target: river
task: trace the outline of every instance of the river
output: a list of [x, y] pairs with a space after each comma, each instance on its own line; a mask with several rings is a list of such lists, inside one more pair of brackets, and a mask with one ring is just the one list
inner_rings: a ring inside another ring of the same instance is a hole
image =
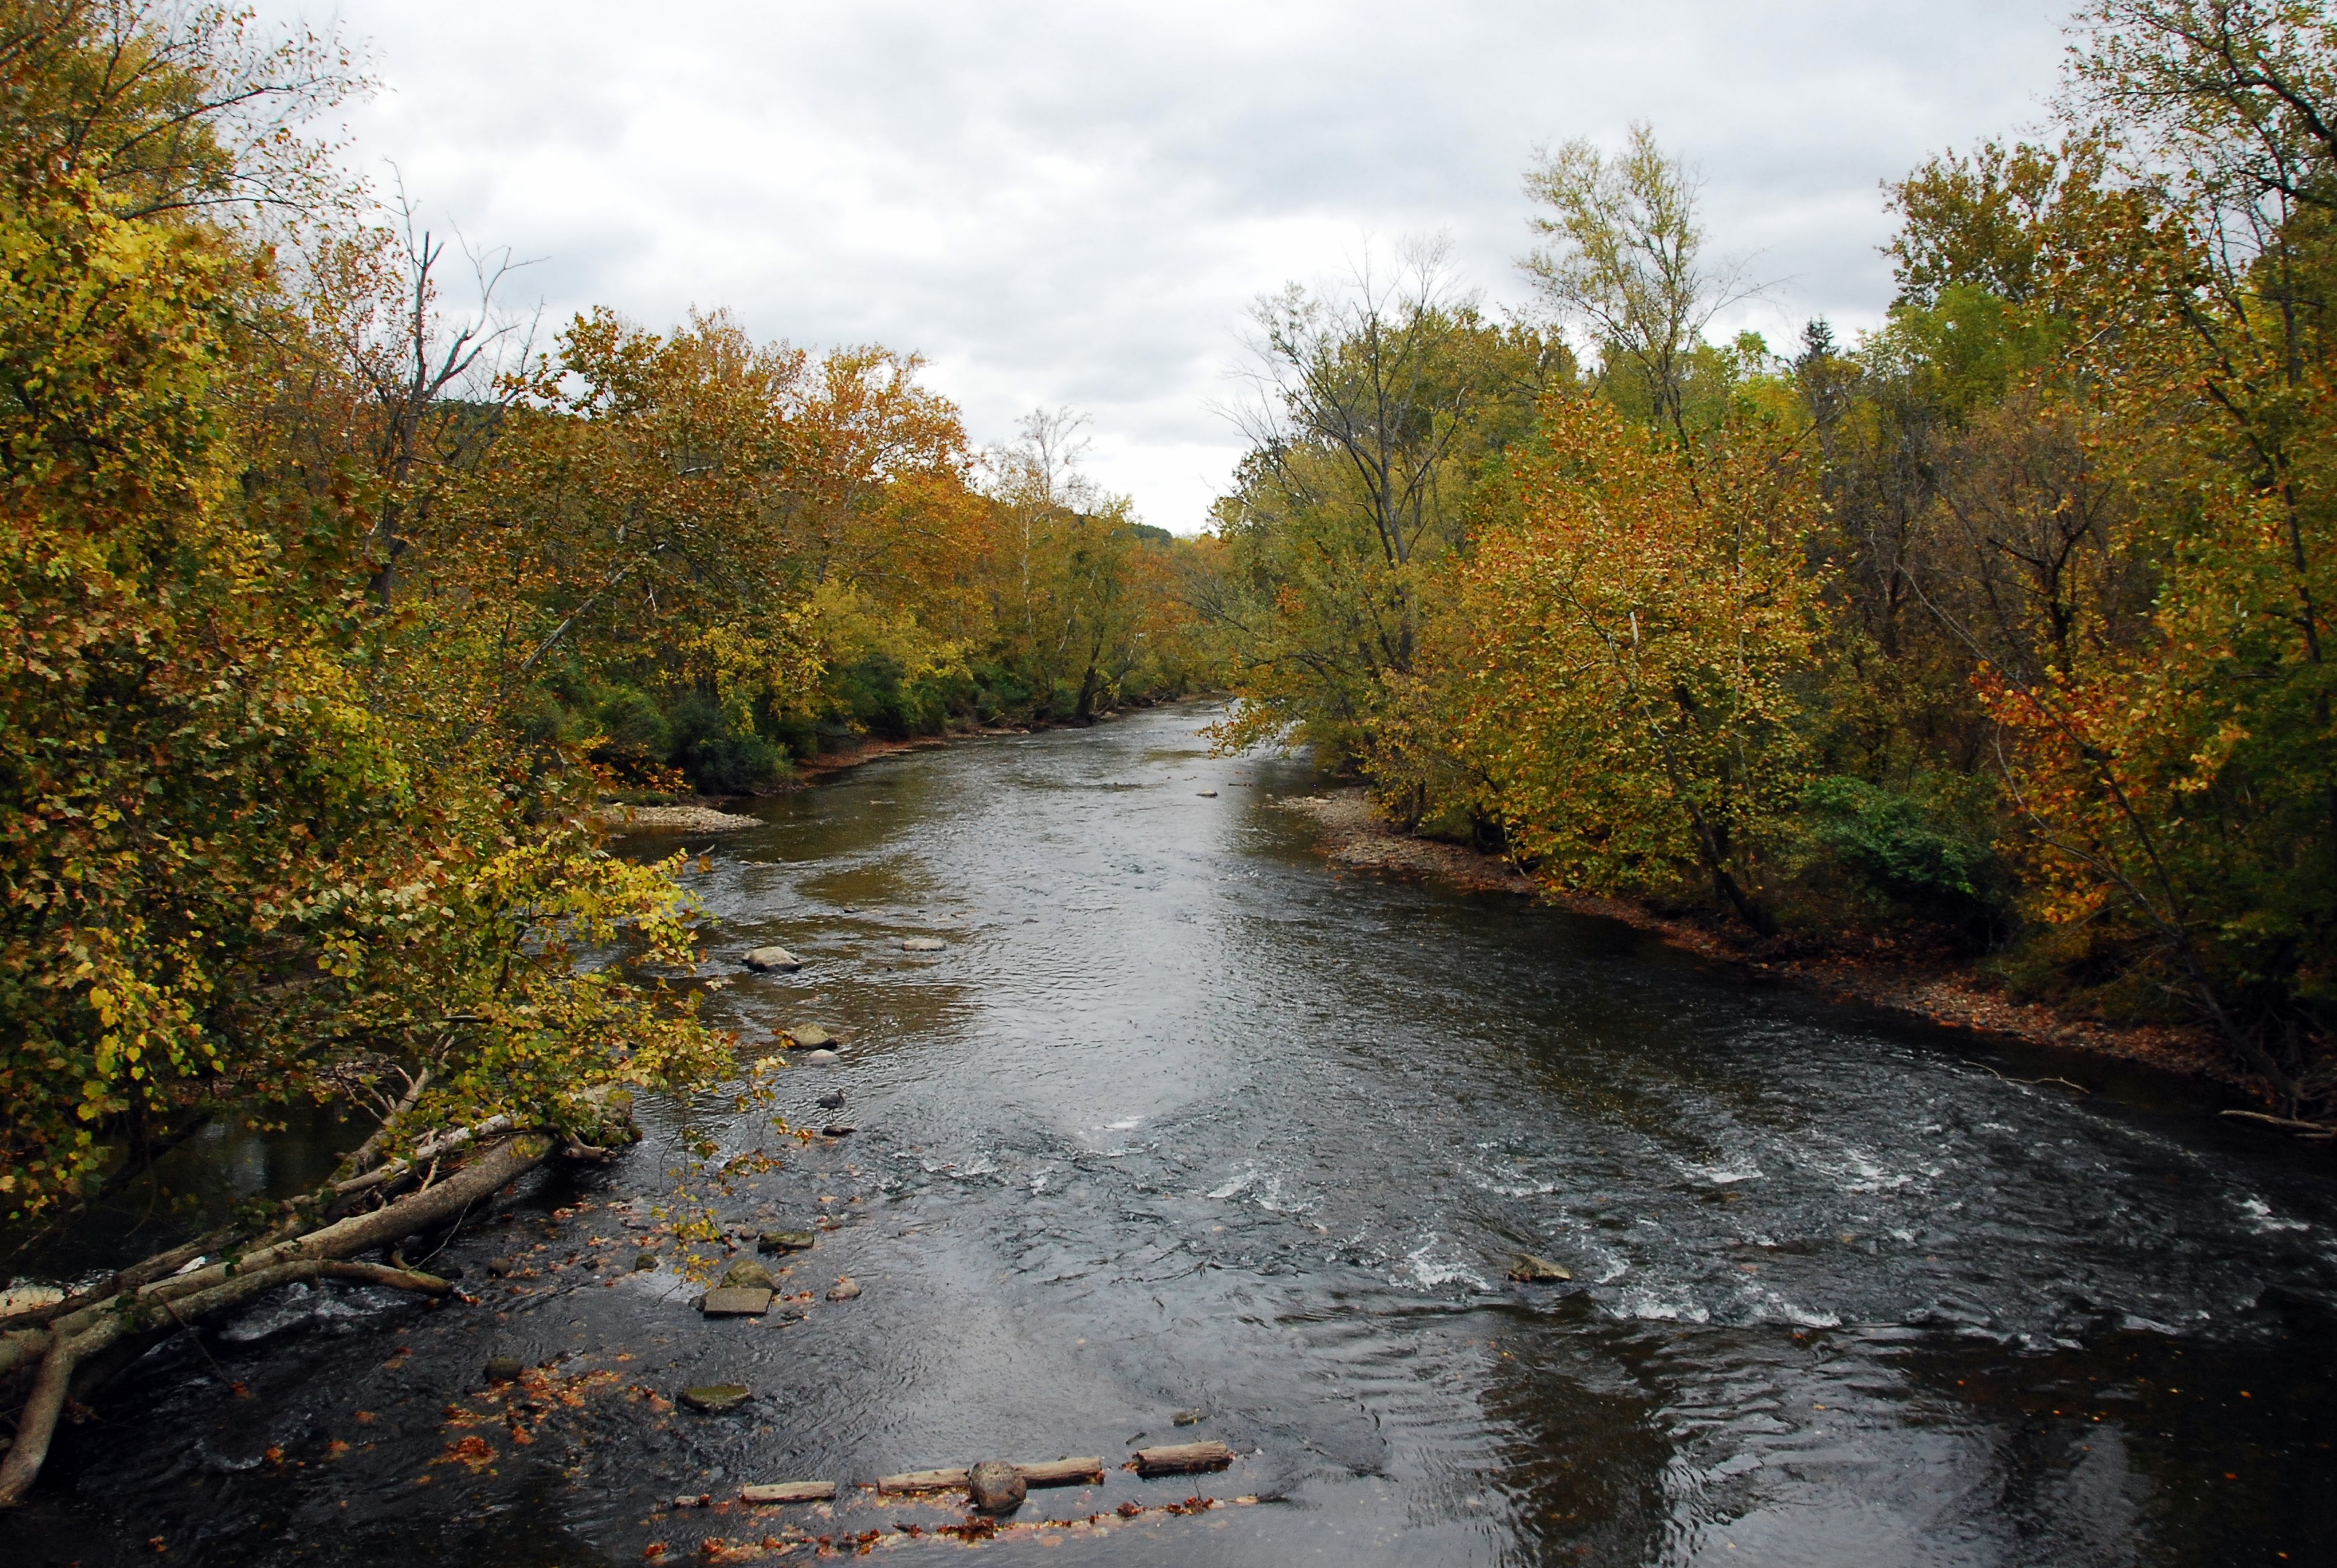
[[[433, 1308], [365, 1288], [292, 1289], [147, 1357], [64, 1434], [36, 1504], [0, 1528], [7, 1562], [571, 1565], [699, 1561], [709, 1536], [791, 1562], [870, 1530], [874, 1554], [914, 1561], [966, 1546], [930, 1534], [959, 1511], [851, 1490], [837, 1507], [673, 1509], [676, 1495], [732, 1496], [742, 1482], [875, 1475], [991, 1456], [1030, 1460], [1216, 1436], [1241, 1455], [1225, 1474], [1039, 1492], [982, 1553], [998, 1563], [2147, 1564], [2335, 1562], [2337, 1190], [2327, 1158], [2215, 1119], [2190, 1091], [2134, 1070], [1979, 1042], [1745, 982], [1608, 923], [1327, 867], [1286, 797], [1324, 788], [1300, 760], [1210, 757], [1187, 706], [1075, 730], [987, 739], [890, 758], [759, 808], [765, 826], [721, 840], [692, 884], [714, 915], [712, 1014], [749, 1036], [815, 1022], [845, 1036], [841, 1063], [778, 1073], [778, 1109], [798, 1125], [857, 1128], [798, 1148], [722, 1096], [649, 1110], [650, 1139], [610, 1167], [541, 1186], [446, 1250], [482, 1303]], [[778, 1152], [778, 1169], [738, 1171], [721, 1216], [754, 1228], [832, 1222], [781, 1283], [812, 1303], [764, 1319], [702, 1321], [650, 1215], [692, 1130], [734, 1153]], [[202, 1155], [253, 1192], [313, 1179], [313, 1149], [247, 1138]], [[722, 1380], [756, 1396], [728, 1416], [668, 1407], [679, 1387]], [[736, 955], [772, 941], [807, 960], [797, 975], [744, 975]], [[1571, 1283], [1515, 1286], [1503, 1276], [1521, 1250], [1564, 1264]], [[497, 1354], [547, 1368], [491, 1393], [480, 1368]]]

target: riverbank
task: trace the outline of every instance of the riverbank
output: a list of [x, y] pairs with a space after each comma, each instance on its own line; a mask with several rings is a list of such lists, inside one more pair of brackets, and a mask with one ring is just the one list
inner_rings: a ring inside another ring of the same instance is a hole
[[1707, 924], [1668, 915], [1639, 901], [1547, 890], [1501, 856], [1404, 832], [1375, 815], [1362, 787], [1282, 802], [1319, 826], [1324, 853], [1336, 866], [1429, 877], [1470, 892], [1511, 894], [1642, 930], [1669, 946], [1756, 975], [1931, 1024], [2141, 1063], [2254, 1096], [2256, 1087], [2234, 1069], [2210, 1033], [2202, 1028], [2116, 1024], [2068, 1015], [2045, 1004], [2019, 1002], [1968, 964], [1929, 958], [1881, 941], [1856, 951], [1778, 953]]

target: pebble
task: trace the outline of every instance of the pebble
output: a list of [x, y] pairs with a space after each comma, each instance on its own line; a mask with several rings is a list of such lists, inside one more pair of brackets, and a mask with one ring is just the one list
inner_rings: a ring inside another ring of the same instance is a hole
[[484, 1267], [488, 1275], [494, 1278], [504, 1278], [516, 1272], [519, 1267], [517, 1260], [509, 1257], [497, 1257], [488, 1260]]
[[656, 1254], [647, 1251], [640, 1251], [635, 1258], [632, 1267], [636, 1271], [655, 1269], [660, 1264]]
[[980, 1461], [968, 1468], [967, 1487], [973, 1506], [980, 1512], [993, 1515], [1011, 1514], [1022, 1504], [1027, 1495], [1028, 1486], [1018, 1467], [1010, 1462], [993, 1459]]
[[1214, 789], [1205, 789], [1196, 792], [1200, 798], [1217, 798], [1218, 792]]
[[826, 1298], [831, 1301], [845, 1301], [857, 1298], [862, 1293], [862, 1287], [848, 1276], [840, 1279], [837, 1285], [826, 1291]]
[[1198, 1424], [1206, 1419], [1207, 1412], [1198, 1408], [1188, 1408], [1176, 1411], [1172, 1417], [1172, 1424], [1177, 1426], [1187, 1426]]
[[790, 972], [802, 968], [802, 961], [782, 946], [767, 946], [748, 951], [743, 955], [741, 961], [748, 969], [758, 972]]

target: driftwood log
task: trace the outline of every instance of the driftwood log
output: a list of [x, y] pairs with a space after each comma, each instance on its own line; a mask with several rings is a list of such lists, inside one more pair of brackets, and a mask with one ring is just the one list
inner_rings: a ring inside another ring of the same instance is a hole
[[1134, 1451], [1133, 1458], [1140, 1476], [1215, 1471], [1228, 1467], [1234, 1456], [1229, 1447], [1221, 1441], [1208, 1440], [1183, 1445], [1167, 1446]]
[[741, 1489], [739, 1501], [749, 1505], [772, 1505], [833, 1500], [838, 1489], [836, 1483], [830, 1481], [803, 1481], [797, 1482], [747, 1485]]
[[[548, 1159], [556, 1149], [552, 1137], [535, 1132], [497, 1137], [499, 1130], [484, 1126], [436, 1142], [438, 1154], [474, 1144], [470, 1159], [452, 1173], [377, 1207], [299, 1232], [299, 1218], [258, 1239], [223, 1231], [166, 1252], [115, 1275], [95, 1290], [9, 1319], [0, 1337], [0, 1385], [33, 1370], [32, 1385], [18, 1418], [15, 1440], [0, 1462], [0, 1509], [21, 1504], [44, 1464], [77, 1370], [125, 1342], [161, 1339], [205, 1316], [285, 1283], [337, 1277], [441, 1296], [452, 1289], [446, 1280], [419, 1271], [351, 1261], [357, 1254], [394, 1246], [407, 1236], [443, 1226]], [[384, 1193], [416, 1173], [420, 1162], [396, 1161], [328, 1190], [335, 1202]]]

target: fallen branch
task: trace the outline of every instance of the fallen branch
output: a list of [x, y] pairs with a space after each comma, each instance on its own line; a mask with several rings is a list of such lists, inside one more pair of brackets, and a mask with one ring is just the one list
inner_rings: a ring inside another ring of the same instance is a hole
[[331, 1189], [337, 1200], [344, 1200], [398, 1181], [416, 1169], [477, 1140], [511, 1130], [513, 1123], [509, 1115], [497, 1115], [472, 1127], [452, 1130], [417, 1144], [410, 1160], [394, 1160], [378, 1168], [335, 1183]]
[[554, 1150], [551, 1137], [531, 1132], [488, 1144], [445, 1180], [372, 1210], [343, 1219], [307, 1233], [253, 1247], [181, 1273], [155, 1278], [156, 1259], [139, 1267], [143, 1281], [54, 1318], [45, 1328], [0, 1335], [0, 1379], [37, 1360], [39, 1369], [17, 1425], [15, 1440], [0, 1464], [0, 1509], [19, 1504], [41, 1471], [76, 1367], [127, 1338], [173, 1333], [186, 1323], [283, 1284], [330, 1276], [443, 1296], [452, 1289], [445, 1279], [419, 1271], [351, 1261], [354, 1255], [387, 1246], [440, 1223], [543, 1162]]
[[2318, 1137], [2337, 1137], [2337, 1124], [2281, 1117], [2261, 1112], [2241, 1110], [2225, 1110], [2219, 1113], [2225, 1117], [2242, 1120]]

